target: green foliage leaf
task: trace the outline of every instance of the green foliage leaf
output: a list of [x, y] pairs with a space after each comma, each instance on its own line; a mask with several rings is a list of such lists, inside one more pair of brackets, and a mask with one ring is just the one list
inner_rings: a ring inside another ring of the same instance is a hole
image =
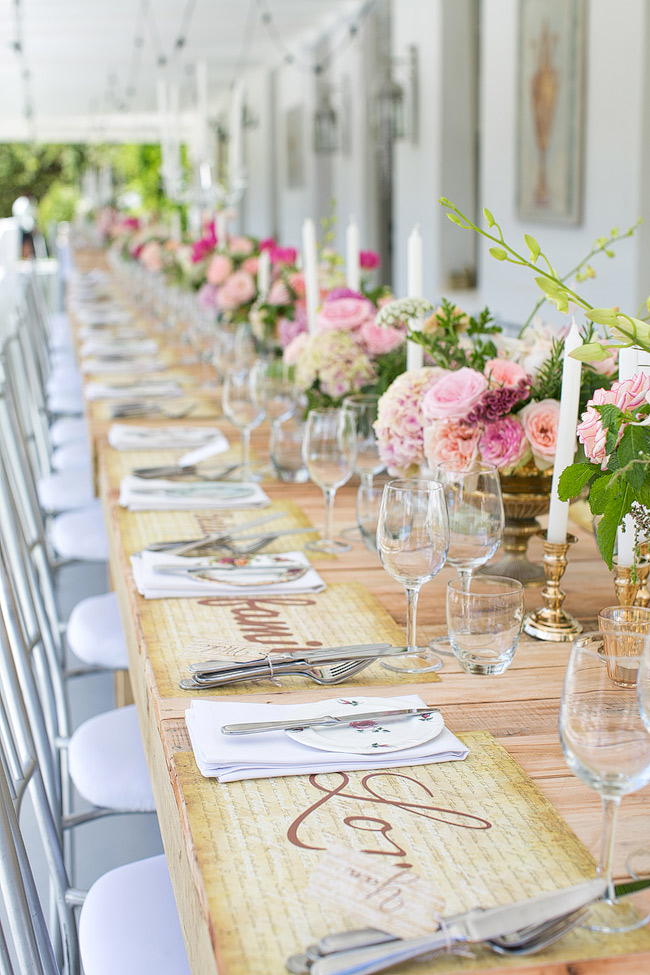
[[596, 362], [606, 360], [611, 354], [610, 350], [597, 341], [593, 343], [586, 343], [576, 349], [570, 353], [571, 357], [582, 362]]
[[624, 475], [626, 479], [635, 490], [641, 488], [646, 478], [646, 466], [650, 458], [650, 428], [634, 424], [627, 424], [617, 450], [618, 459], [621, 467], [625, 468]]
[[597, 515], [603, 514], [610, 499], [610, 495], [611, 491], [616, 492], [616, 485], [610, 490], [610, 484], [613, 476], [613, 472], [606, 472], [596, 479], [591, 485], [589, 493], [589, 503], [592, 514]]
[[586, 317], [598, 324], [612, 326], [616, 324], [618, 310], [614, 308], [593, 308], [584, 312]]
[[630, 510], [634, 497], [630, 487], [624, 480], [618, 480], [616, 492], [612, 491], [597, 530], [597, 541], [602, 556], [607, 565], [611, 569], [617, 530], [624, 517]]
[[536, 262], [541, 250], [539, 242], [531, 235], [527, 233], [524, 236], [525, 241], [529, 249], [531, 256], [532, 261]]
[[606, 404], [593, 407], [600, 415], [600, 416], [607, 433], [605, 447], [607, 454], [611, 454], [616, 448], [618, 441], [618, 437], [621, 426], [625, 419], [625, 414], [618, 407], [613, 404]]
[[561, 500], [566, 501], [571, 499], [577, 496], [583, 488], [600, 469], [595, 464], [588, 462], [573, 463], [563, 471], [558, 482], [558, 494]]
[[496, 246], [492, 246], [489, 250], [490, 255], [497, 260], [502, 261], [507, 260], [507, 251], [502, 248]]

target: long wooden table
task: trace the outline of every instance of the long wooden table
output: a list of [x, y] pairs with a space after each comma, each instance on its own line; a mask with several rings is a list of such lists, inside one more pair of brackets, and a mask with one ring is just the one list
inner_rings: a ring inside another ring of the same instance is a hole
[[[117, 501], [120, 477], [138, 464], [165, 462], [179, 456], [173, 452], [116, 452], [107, 445], [108, 411], [105, 403], [92, 403], [87, 412], [97, 463], [98, 483], [110, 536], [110, 569], [119, 600], [129, 648], [131, 685], [138, 710], [157, 804], [160, 826], [192, 969], [194, 975], [277, 975], [284, 969], [279, 959], [305, 946], [299, 942], [282, 943], [282, 918], [288, 904], [302, 896], [302, 882], [281, 891], [273, 889], [274, 877], [256, 875], [254, 865], [271, 855], [264, 845], [263, 815], [281, 811], [286, 780], [272, 778], [253, 809], [242, 806], [242, 792], [201, 777], [193, 760], [182, 715], [193, 695], [179, 690], [175, 679], [187, 664], [186, 640], [190, 630], [218, 642], [223, 612], [215, 600], [145, 600], [135, 591], [128, 556], [145, 542], [175, 536], [179, 526], [193, 524], [194, 514], [130, 513], [119, 508]], [[600, 830], [600, 810], [597, 795], [570, 773], [562, 755], [557, 732], [558, 706], [569, 646], [523, 640], [508, 673], [495, 679], [464, 675], [454, 661], [447, 660], [440, 681], [396, 678], [384, 671], [380, 682], [361, 676], [354, 683], [354, 692], [381, 696], [419, 692], [427, 703], [442, 707], [447, 725], [457, 732], [489, 731], [527, 773], [587, 847], [596, 852]], [[399, 970], [445, 972], [469, 967], [475, 971], [505, 972], [515, 965], [534, 973], [645, 973], [650, 971], [650, 937], [612, 956], [606, 940], [594, 938], [593, 959], [568, 962], [550, 952], [536, 958], [515, 960], [483, 955], [472, 964], [451, 959]], [[380, 567], [377, 557], [356, 541], [348, 555], [315, 563], [329, 587], [342, 586], [360, 594], [367, 592], [386, 613], [385, 627], [404, 626], [405, 594]], [[591, 629], [599, 608], [614, 601], [612, 582], [587, 531], [581, 530], [564, 580], [568, 608]], [[625, 875], [625, 861], [630, 852], [648, 843], [649, 789], [624, 799], [617, 852], [617, 874]], [[444, 626], [444, 589], [451, 572], [445, 570], [422, 591], [419, 610], [420, 635], [426, 641]], [[322, 494], [312, 485], [288, 485], [271, 482], [263, 486], [273, 501], [293, 503], [317, 526], [323, 514]], [[303, 684], [219, 697], [223, 700], [248, 700], [289, 703], [332, 697], [332, 690]], [[354, 524], [354, 484], [339, 490], [335, 508], [338, 527]], [[247, 929], [258, 937], [260, 954], [254, 958], [243, 950]], [[269, 432], [263, 426], [254, 436], [254, 447], [263, 458]], [[206, 396], [202, 422], [211, 422], [207, 414], [221, 412]], [[259, 915], [262, 903], [277, 906], [276, 918]], [[530, 607], [538, 605], [539, 595], [533, 591], [526, 596]], [[237, 433], [221, 420], [223, 429], [235, 444]], [[531, 554], [539, 559], [542, 543], [532, 542]], [[305, 854], [304, 871], [313, 868], [313, 856]], [[308, 932], [312, 941], [328, 929]], [[178, 603], [184, 604], [180, 625]], [[238, 898], [236, 912], [228, 908]], [[261, 844], [256, 860], [255, 844]]]

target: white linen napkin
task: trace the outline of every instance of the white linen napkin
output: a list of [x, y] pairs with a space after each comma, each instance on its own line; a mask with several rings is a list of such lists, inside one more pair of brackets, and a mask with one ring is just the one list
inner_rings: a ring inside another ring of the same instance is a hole
[[[113, 423], [109, 429], [108, 438], [109, 445], [118, 450], [155, 450], [196, 448], [209, 444], [219, 444], [219, 450], [214, 449], [214, 453], [223, 452], [229, 448], [229, 442], [219, 429], [214, 427], [188, 426], [147, 426]], [[183, 457], [179, 463], [184, 462]]]
[[135, 384], [106, 383], [94, 382], [88, 383], [85, 387], [85, 396], [90, 401], [106, 399], [111, 400], [133, 400], [144, 397], [155, 398], [173, 398], [183, 396], [183, 391], [179, 384], [172, 380], [145, 380]]
[[159, 372], [167, 368], [164, 363], [150, 358], [138, 357], [131, 357], [120, 359], [102, 358], [98, 356], [93, 356], [82, 359], [81, 369], [84, 374], [95, 373], [135, 374], [135, 376], [150, 373]]
[[158, 352], [158, 342], [153, 339], [120, 339], [99, 336], [83, 341], [81, 348], [81, 356], [121, 354], [144, 355], [150, 355]]
[[[326, 587], [316, 570], [312, 568], [300, 578], [267, 586], [236, 586], [214, 581], [210, 582], [192, 575], [167, 575], [156, 573], [154, 568], [158, 565], [177, 565], [184, 568], [201, 563], [201, 558], [187, 558], [179, 556], [171, 556], [165, 553], [145, 551], [130, 557], [135, 581], [140, 594], [149, 599], [181, 597], [252, 595], [280, 595], [323, 591]], [[299, 563], [306, 566], [311, 566], [303, 552], [289, 552], [282, 555], [293, 563]]]
[[[253, 482], [205, 481], [182, 481], [170, 479], [152, 479], [140, 478], [134, 475], [126, 475], [121, 482], [119, 504], [133, 511], [156, 510], [205, 510], [261, 507], [270, 504], [270, 499], [260, 486]], [[225, 488], [245, 489], [247, 493], [229, 495]]]
[[[469, 749], [446, 728], [434, 739], [414, 747], [390, 753], [379, 752], [374, 756], [322, 751], [306, 746], [288, 737], [285, 732], [267, 732], [263, 734], [239, 736], [222, 735], [221, 728], [226, 724], [311, 717], [327, 714], [332, 701], [323, 701], [297, 705], [265, 704], [208, 700], [193, 700], [184, 715], [198, 767], [204, 776], [217, 778], [219, 782], [323, 772], [380, 769], [462, 760], [468, 755]], [[419, 696], [410, 695], [381, 700], [381, 705], [387, 709], [427, 707]]]

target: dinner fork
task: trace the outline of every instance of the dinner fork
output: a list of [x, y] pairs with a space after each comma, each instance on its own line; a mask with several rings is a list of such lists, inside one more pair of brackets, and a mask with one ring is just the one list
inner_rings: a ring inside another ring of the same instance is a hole
[[339, 662], [331, 665], [305, 668], [304, 664], [297, 667], [286, 666], [274, 668], [272, 673], [267, 669], [265, 673], [245, 674], [230, 677], [226, 679], [208, 680], [182, 679], [178, 685], [183, 689], [195, 690], [200, 689], [209, 689], [253, 679], [264, 679], [288, 676], [305, 676], [320, 685], [331, 685], [340, 683], [364, 669], [374, 662], [376, 658], [365, 658]]

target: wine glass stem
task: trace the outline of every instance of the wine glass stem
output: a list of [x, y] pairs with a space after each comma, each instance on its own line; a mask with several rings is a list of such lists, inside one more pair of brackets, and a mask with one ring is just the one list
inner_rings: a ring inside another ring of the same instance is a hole
[[467, 568], [458, 568], [457, 572], [459, 579], [461, 589], [463, 593], [468, 593], [470, 589], [472, 574], [472, 570]]
[[617, 817], [620, 804], [620, 797], [614, 796], [602, 796], [602, 830], [600, 856], [598, 871], [607, 880], [608, 886], [606, 897], [610, 901], [615, 901], [615, 896], [613, 877], [613, 862], [615, 843]]
[[325, 502], [325, 513], [324, 532], [323, 537], [327, 542], [331, 542], [333, 538], [333, 513], [336, 490], [332, 488], [324, 488], [323, 491]]
[[365, 489], [371, 489], [373, 486], [373, 482], [374, 476], [372, 472], [360, 472], [359, 476], [361, 485]]
[[251, 474], [250, 467], [250, 428], [244, 428], [241, 432], [241, 450], [242, 454], [241, 471], [241, 477], [244, 482], [249, 479]]
[[408, 650], [413, 650], [417, 648], [417, 606], [420, 587], [406, 587], [407, 608], [406, 625], [406, 641]]

